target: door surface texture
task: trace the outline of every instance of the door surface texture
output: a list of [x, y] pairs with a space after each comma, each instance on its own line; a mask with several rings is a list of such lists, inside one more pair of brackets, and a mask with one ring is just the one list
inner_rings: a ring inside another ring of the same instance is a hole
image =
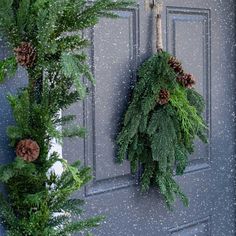
[[[145, 11], [144, 6], [144, 0], [140, 0], [132, 9], [119, 11], [120, 19], [102, 19], [98, 25], [86, 32], [87, 37], [92, 40], [92, 44], [88, 51], [92, 70], [96, 81], [96, 86], [90, 88], [90, 94], [85, 101], [73, 105], [67, 112], [78, 115], [78, 122], [86, 127], [89, 134], [86, 139], [65, 140], [63, 146], [63, 156], [71, 162], [80, 159], [86, 165], [91, 166], [94, 178], [85, 188], [78, 192], [77, 197], [86, 199], [85, 216], [106, 215], [105, 221], [92, 232], [97, 236], [236, 236], [235, 225], [235, 165], [236, 151], [235, 140], [236, 136], [235, 123], [236, 116], [235, 105], [236, 92], [235, 59], [236, 31], [235, 22], [236, 4], [235, 0], [164, 0], [162, 19], [164, 49], [176, 56], [181, 60], [186, 70], [194, 74], [197, 79], [196, 89], [204, 96], [206, 103], [206, 108], [204, 116], [209, 126], [208, 134], [209, 144], [205, 145], [196, 140], [196, 151], [190, 158], [189, 164], [183, 176], [176, 176], [177, 181], [190, 200], [189, 208], [184, 207], [180, 201], [175, 202], [172, 212], [167, 208], [163, 198], [157, 189], [152, 189], [147, 193], [141, 193], [138, 184], [139, 172], [136, 176], [131, 175], [128, 161], [120, 165], [115, 162], [117, 150], [115, 140], [120, 129], [123, 115], [128, 104], [133, 86], [137, 78], [136, 73], [138, 66], [155, 52], [155, 22], [152, 10]], [[5, 132], [6, 125], [12, 122], [10, 108], [6, 105], [5, 94], [23, 85], [16, 79], [6, 83], [1, 89], [1, 125], [1, 145], [0, 154], [6, 161], [7, 143]], [[1, 58], [8, 52], [1, 49]], [[18, 75], [24, 77], [23, 71]]]

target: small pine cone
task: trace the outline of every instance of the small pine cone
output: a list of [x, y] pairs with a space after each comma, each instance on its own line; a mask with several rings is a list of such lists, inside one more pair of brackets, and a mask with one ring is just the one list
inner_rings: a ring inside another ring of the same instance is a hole
[[159, 95], [158, 99], [158, 103], [161, 105], [167, 104], [169, 101], [170, 95], [169, 91], [165, 89], [161, 89]]
[[175, 72], [175, 73], [180, 74], [182, 75], [184, 72], [183, 67], [182, 69], [182, 65], [175, 57], [171, 57], [168, 62], [168, 63], [170, 66]]
[[188, 88], [192, 88], [195, 83], [195, 80], [192, 74], [185, 74], [177, 78], [177, 81], [184, 87]]
[[29, 68], [33, 66], [36, 58], [36, 52], [31, 43], [25, 42], [20, 42], [22, 43], [18, 46], [20, 47], [15, 48], [14, 51], [16, 55], [16, 59], [17, 61], [21, 66]]
[[30, 139], [24, 139], [26, 140], [22, 140], [17, 144], [16, 149], [16, 155], [22, 159], [26, 161], [30, 162], [34, 161], [39, 157], [40, 149], [39, 145], [34, 141]]

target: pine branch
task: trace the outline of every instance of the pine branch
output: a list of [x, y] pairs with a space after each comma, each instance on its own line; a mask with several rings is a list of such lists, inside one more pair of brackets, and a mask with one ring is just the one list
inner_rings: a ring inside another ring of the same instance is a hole
[[85, 138], [87, 136], [87, 132], [86, 129], [79, 126], [75, 127], [77, 126], [75, 126], [71, 128], [67, 128], [63, 129], [62, 136], [62, 137], [66, 137], [70, 138], [75, 137]]
[[58, 48], [61, 52], [65, 51], [78, 50], [89, 46], [89, 41], [85, 39], [82, 39], [80, 35], [78, 34], [75, 35], [67, 36], [66, 37], [62, 37], [56, 40], [57, 45], [58, 43]]
[[74, 84], [76, 87], [77, 91], [81, 93], [81, 97], [84, 97], [86, 93], [86, 89], [85, 88], [82, 84], [80, 80], [83, 74], [84, 75], [88, 78], [86, 79], [90, 80], [93, 84], [94, 82], [94, 81], [90, 71], [88, 67], [84, 62], [86, 62], [86, 56], [83, 54], [77, 55], [69, 53], [64, 53], [61, 58], [62, 72], [66, 78], [67, 77], [71, 78], [74, 80]]
[[15, 16], [14, 15], [13, 8], [12, 8], [14, 0], [2, 0], [0, 6], [0, 36], [2, 37], [6, 37], [9, 42], [13, 45], [13, 47], [17, 45], [20, 41], [20, 38], [16, 24]]
[[89, 228], [97, 227], [99, 226], [101, 221], [104, 220], [104, 217], [95, 217], [84, 221], [75, 222], [69, 223], [63, 227], [59, 234], [62, 235], [68, 235], [65, 233], [71, 233], [79, 231], [82, 231]]
[[61, 126], [71, 122], [75, 120], [76, 118], [76, 116], [74, 115], [68, 115], [64, 116], [60, 118], [56, 118], [53, 123], [58, 126]]
[[12, 57], [5, 59], [1, 61], [0, 62], [0, 84], [2, 81], [3, 83], [6, 78], [13, 77], [15, 74], [17, 69], [17, 65], [15, 57]]
[[22, 0], [20, 1], [19, 2], [19, 7], [17, 13], [16, 20], [17, 18], [17, 25], [18, 29], [22, 36], [26, 35], [25, 34], [25, 29], [29, 19], [30, 10], [30, 6], [31, 2], [30, 0]]
[[[17, 219], [11, 207], [10, 206], [10, 205], [4, 198], [2, 194], [0, 194], [0, 217], [1, 223], [8, 224], [6, 225], [12, 226], [17, 225]], [[13, 228], [14, 230], [14, 227]]]

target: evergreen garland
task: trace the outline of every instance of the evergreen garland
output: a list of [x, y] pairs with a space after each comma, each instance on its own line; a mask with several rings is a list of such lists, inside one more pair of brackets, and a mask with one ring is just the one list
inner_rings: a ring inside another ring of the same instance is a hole
[[[59, 143], [66, 137], [83, 137], [87, 134], [84, 129], [78, 126], [67, 125], [62, 132], [57, 129], [58, 126], [63, 126], [73, 121], [76, 117], [72, 115], [60, 117], [59, 111], [84, 98], [88, 91], [81, 78], [86, 77], [90, 82], [94, 83], [87, 61], [87, 56], [82, 50], [88, 46], [88, 40], [83, 37], [82, 31], [97, 24], [100, 17], [118, 17], [113, 11], [129, 7], [133, 3], [128, 0], [98, 0], [89, 4], [84, 0], [1, 0], [0, 9], [0, 37], [5, 39], [14, 53], [0, 62], [0, 82], [14, 75], [19, 64], [27, 70], [29, 81], [28, 86], [20, 90], [17, 95], [9, 95], [8, 99], [11, 106], [16, 123], [8, 127], [7, 132], [12, 148], [19, 148], [15, 152], [20, 153], [13, 162], [0, 166], [0, 182], [5, 184], [7, 196], [0, 194], [0, 220], [5, 226], [8, 236], [65, 236], [71, 233], [83, 231], [98, 225], [102, 218], [96, 217], [85, 220], [76, 220], [81, 214], [81, 200], [71, 198], [71, 194], [78, 190], [91, 179], [91, 173], [89, 168], [80, 166], [79, 162], [70, 165], [55, 152], [50, 152], [52, 139], [56, 139]], [[61, 176], [57, 176], [51, 169], [54, 163], [60, 161], [63, 166], [63, 172]]]
[[197, 135], [203, 142], [207, 142], [206, 133], [207, 127], [201, 115], [205, 105], [204, 100], [200, 94], [192, 87], [194, 80], [191, 75], [185, 74], [180, 63], [173, 57], [166, 52], [162, 51], [152, 57], [143, 64], [138, 72], [139, 79], [134, 89], [132, 98], [124, 118], [123, 127], [118, 137], [119, 152], [117, 161], [122, 162], [127, 157], [131, 164], [132, 172], [136, 172], [139, 164], [143, 166], [143, 173], [141, 177], [141, 185], [143, 191], [147, 191], [151, 185], [157, 186], [165, 198], [167, 205], [170, 207], [175, 200], [175, 196], [179, 197], [183, 201], [184, 205], [188, 206], [188, 200], [173, 177], [174, 169], [177, 175], [182, 175], [188, 163], [188, 155], [194, 152], [194, 140]]

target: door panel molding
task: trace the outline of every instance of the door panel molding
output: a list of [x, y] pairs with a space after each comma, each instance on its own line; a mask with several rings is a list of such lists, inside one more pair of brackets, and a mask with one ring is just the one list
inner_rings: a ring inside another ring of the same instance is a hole
[[[202, 94], [206, 102], [206, 110], [204, 116], [209, 128], [208, 134], [209, 144], [211, 139], [211, 11], [208, 9], [177, 7], [172, 7], [168, 6], [166, 9], [166, 34], [167, 50], [172, 54], [181, 60], [187, 71], [191, 71], [197, 79], [197, 85], [196, 89]], [[190, 158], [190, 163], [186, 170], [186, 173], [197, 171], [210, 168], [211, 155], [210, 144], [206, 145], [196, 141], [196, 151]]]
[[[91, 88], [91, 95], [84, 103], [84, 124], [89, 132], [89, 136], [84, 143], [84, 155], [86, 164], [92, 167], [94, 178], [91, 184], [88, 185], [85, 190], [85, 195], [88, 196], [130, 186], [136, 182], [130, 173], [130, 167], [128, 162], [121, 166], [115, 164], [116, 152], [115, 138], [119, 130], [119, 125], [121, 121], [122, 115], [127, 105], [127, 100], [130, 95], [131, 89], [136, 79], [136, 71], [139, 58], [140, 44], [139, 13], [139, 6], [136, 7], [126, 10], [122, 10], [118, 11], [120, 18], [115, 20], [107, 19], [103, 19], [99, 25], [91, 29], [89, 33], [92, 44], [90, 51], [90, 61], [94, 76], [97, 82], [96, 86]], [[107, 72], [104, 75], [104, 66]]]
[[192, 222], [173, 228], [169, 230], [170, 236], [188, 236], [192, 235], [197, 236], [209, 236], [211, 235], [210, 230], [210, 226], [211, 218], [209, 215], [208, 217], [196, 220]]

